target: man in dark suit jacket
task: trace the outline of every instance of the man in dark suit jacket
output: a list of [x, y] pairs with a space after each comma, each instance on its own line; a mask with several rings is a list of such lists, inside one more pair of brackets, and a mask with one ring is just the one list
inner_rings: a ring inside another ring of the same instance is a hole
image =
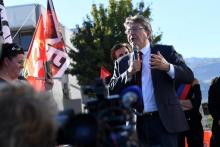
[[[194, 77], [192, 71], [186, 65], [180, 55], [176, 52], [172, 46], [158, 45], [150, 45], [152, 28], [149, 21], [141, 15], [129, 16], [124, 23], [126, 30], [128, 41], [133, 47], [134, 51], [136, 47], [142, 55], [138, 59], [134, 59], [135, 53], [132, 53], [119, 59], [115, 63], [114, 74], [109, 84], [109, 88], [112, 93], [118, 93], [127, 86], [136, 84], [139, 82], [142, 89], [143, 99], [143, 109], [136, 109], [143, 114], [137, 117], [137, 131], [141, 146], [153, 146], [157, 145], [165, 147], [177, 147], [177, 133], [187, 130], [188, 126], [182, 109], [174, 88], [174, 79], [182, 83], [191, 83]], [[138, 77], [141, 77], [140, 81]]]

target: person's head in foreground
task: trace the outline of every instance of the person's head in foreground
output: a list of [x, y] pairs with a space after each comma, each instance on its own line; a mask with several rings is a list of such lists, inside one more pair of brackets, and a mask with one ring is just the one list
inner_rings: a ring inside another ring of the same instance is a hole
[[0, 146], [3, 147], [55, 147], [55, 134], [56, 128], [51, 114], [49, 110], [45, 101], [44, 100], [47, 96], [42, 94], [42, 95], [35, 93], [33, 89], [27, 85], [23, 83], [16, 83], [16, 85], [10, 84], [0, 84], [0, 119], [1, 117], [0, 124]]

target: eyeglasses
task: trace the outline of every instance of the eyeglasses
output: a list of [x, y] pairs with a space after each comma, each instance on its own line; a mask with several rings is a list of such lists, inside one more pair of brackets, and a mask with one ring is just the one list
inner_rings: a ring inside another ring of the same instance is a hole
[[8, 53], [10, 54], [10, 53], [14, 54], [12, 53], [23, 53], [23, 51], [24, 53], [23, 48], [16, 46], [15, 46], [10, 49], [8, 49]]
[[138, 32], [140, 30], [145, 29], [142, 27], [140, 28], [131, 28], [126, 30], [125, 33], [127, 34], [133, 32]]
[[19, 54], [24, 54], [24, 52], [23, 48], [20, 47], [14, 43], [6, 43], [2, 45], [2, 50], [1, 59], [4, 59], [6, 57], [11, 59], [13, 57], [17, 56]]

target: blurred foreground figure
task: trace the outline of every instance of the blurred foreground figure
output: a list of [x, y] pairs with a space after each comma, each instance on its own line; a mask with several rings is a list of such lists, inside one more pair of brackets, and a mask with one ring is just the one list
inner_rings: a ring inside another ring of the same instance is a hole
[[0, 146], [3, 147], [51, 147], [55, 146], [55, 131], [56, 131], [52, 115], [48, 109], [47, 104], [44, 100], [48, 97], [45, 95], [36, 94], [32, 88], [23, 83], [19, 83], [15, 84], [0, 84], [0, 119], [1, 117], [0, 124]]

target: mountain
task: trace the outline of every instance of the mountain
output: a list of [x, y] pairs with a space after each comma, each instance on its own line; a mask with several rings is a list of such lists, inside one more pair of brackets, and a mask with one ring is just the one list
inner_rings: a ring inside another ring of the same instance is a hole
[[206, 102], [208, 101], [208, 90], [212, 79], [217, 76], [220, 76], [220, 58], [186, 58], [185, 60], [187, 65], [193, 70], [194, 74], [195, 77], [199, 80], [201, 88], [203, 100], [201, 101]]

